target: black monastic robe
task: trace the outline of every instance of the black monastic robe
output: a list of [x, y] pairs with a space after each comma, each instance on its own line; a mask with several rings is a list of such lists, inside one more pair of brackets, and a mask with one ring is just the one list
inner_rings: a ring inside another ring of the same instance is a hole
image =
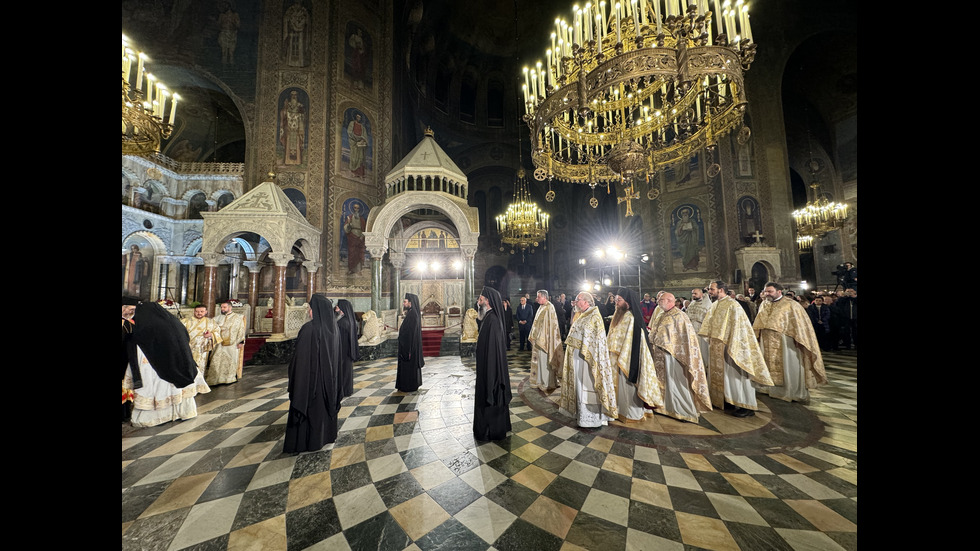
[[484, 317], [478, 337], [476, 349], [476, 390], [474, 400], [474, 438], [481, 441], [504, 439], [511, 428], [509, 405], [512, 396], [506, 352], [507, 341], [497, 311], [490, 309]]
[[407, 312], [399, 330], [398, 343], [398, 354], [396, 384], [396, 389], [402, 392], [412, 392], [417, 390], [422, 382], [421, 368], [424, 364], [421, 337], [420, 315], [418, 309], [413, 306]]

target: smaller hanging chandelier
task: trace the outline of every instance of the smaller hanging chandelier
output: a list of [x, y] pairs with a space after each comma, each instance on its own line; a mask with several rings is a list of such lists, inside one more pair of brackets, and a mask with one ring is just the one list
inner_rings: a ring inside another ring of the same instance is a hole
[[803, 249], [811, 247], [814, 239], [822, 237], [831, 232], [843, 227], [847, 218], [847, 205], [843, 203], [831, 202], [825, 197], [820, 196], [819, 191], [820, 184], [817, 180], [810, 186], [813, 191], [814, 200], [808, 202], [804, 208], [793, 211], [792, 215], [796, 223], [798, 236], [797, 241], [799, 248]]
[[[169, 138], [172, 132], [179, 95], [168, 90], [167, 86], [146, 71], [148, 58], [145, 53], [132, 50], [130, 40], [123, 34], [122, 44], [122, 155], [140, 155], [158, 153], [163, 139]], [[169, 113], [165, 108], [169, 98], [170, 107]]]
[[509, 205], [505, 213], [496, 217], [498, 231], [502, 243], [510, 245], [512, 255], [518, 248], [522, 251], [538, 246], [546, 237], [549, 227], [549, 215], [538, 208], [537, 204], [531, 201], [523, 165], [518, 170], [515, 185], [514, 202]]

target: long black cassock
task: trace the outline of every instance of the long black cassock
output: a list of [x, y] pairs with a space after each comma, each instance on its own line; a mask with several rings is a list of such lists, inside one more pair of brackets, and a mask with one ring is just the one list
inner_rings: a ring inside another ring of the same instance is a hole
[[357, 331], [357, 324], [352, 305], [348, 300], [342, 299], [337, 301], [337, 306], [344, 315], [337, 322], [340, 335], [340, 368], [338, 380], [338, 391], [343, 399], [353, 394], [353, 379], [352, 366], [354, 362], [359, 360], [359, 352]]
[[480, 329], [476, 349], [476, 389], [474, 399], [474, 423], [473, 427], [475, 439], [482, 441], [503, 439], [511, 428], [509, 405], [512, 396], [506, 352], [507, 341], [502, 317], [503, 307], [499, 293], [494, 289], [485, 286], [482, 295], [489, 300], [490, 309], [484, 317]]
[[290, 403], [283, 452], [290, 453], [318, 450], [335, 441], [338, 433], [338, 414], [339, 406], [337, 383], [340, 343], [332, 302], [321, 295], [314, 295], [311, 300], [312, 320], [302, 327], [297, 337], [295, 354], [289, 366], [289, 377], [288, 388]]
[[421, 369], [424, 365], [421, 331], [420, 302], [418, 296], [413, 294], [406, 294], [405, 298], [411, 303], [411, 307], [405, 312], [405, 317], [399, 329], [398, 344], [398, 356], [396, 380], [396, 389], [403, 392], [412, 392], [417, 390], [422, 382]]

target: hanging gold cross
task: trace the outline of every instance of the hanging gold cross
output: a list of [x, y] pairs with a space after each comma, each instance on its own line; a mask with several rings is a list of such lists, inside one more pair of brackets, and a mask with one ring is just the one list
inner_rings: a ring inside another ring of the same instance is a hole
[[624, 189], [626, 195], [622, 197], [618, 197], [617, 204], [627, 201], [627, 209], [624, 217], [630, 217], [634, 215], [631, 204], [631, 200], [639, 200], [639, 193], [635, 191], [632, 185], [628, 188]]

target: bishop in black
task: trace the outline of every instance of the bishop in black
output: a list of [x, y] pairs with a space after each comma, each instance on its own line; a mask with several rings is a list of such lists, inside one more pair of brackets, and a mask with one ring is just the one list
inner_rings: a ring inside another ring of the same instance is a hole
[[337, 323], [340, 336], [340, 367], [338, 383], [338, 390], [342, 399], [353, 395], [353, 363], [359, 359], [358, 334], [357, 323], [351, 303], [345, 299], [339, 299], [336, 308], [338, 315]]
[[314, 295], [310, 302], [310, 315], [312, 319], [301, 328], [296, 343], [296, 349], [288, 371], [288, 390], [290, 402], [283, 452], [290, 453], [319, 450], [329, 443], [335, 442], [338, 431], [338, 413], [340, 404], [337, 387], [340, 348], [339, 335], [333, 306], [330, 300], [320, 295]]
[[502, 301], [497, 290], [485, 286], [479, 300], [480, 312], [483, 321], [480, 328], [476, 348], [476, 389], [474, 399], [474, 436], [476, 440], [482, 441], [503, 439], [511, 428], [509, 405], [512, 396], [506, 351], [507, 342], [504, 327]]
[[421, 369], [424, 365], [422, 344], [420, 302], [417, 295], [409, 293], [405, 295], [403, 306], [405, 310], [405, 316], [399, 329], [398, 344], [398, 356], [396, 380], [396, 389], [403, 392], [414, 392], [420, 387], [422, 380]]

